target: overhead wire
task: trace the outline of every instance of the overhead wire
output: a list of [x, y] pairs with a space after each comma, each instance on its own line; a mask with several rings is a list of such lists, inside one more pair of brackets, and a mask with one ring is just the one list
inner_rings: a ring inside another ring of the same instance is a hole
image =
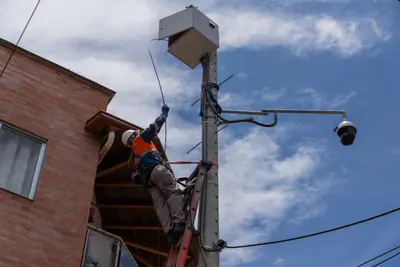
[[356, 267], [360, 267], [379, 258], [396, 250], [400, 248], [400, 245], [397, 246], [389, 250], [374, 257], [356, 266]]
[[[203, 142], [201, 141], [198, 143], [189, 150], [185, 153], [188, 154], [190, 153]], [[226, 125], [217, 130], [216, 133], [217, 133], [221, 131], [229, 126], [229, 124]]]
[[371, 221], [388, 215], [394, 213], [398, 211], [400, 211], [400, 208], [397, 208], [371, 217], [351, 223], [334, 228], [327, 230], [322, 231], [309, 234], [296, 237], [279, 240], [275, 241], [271, 241], [258, 243], [242, 245], [232, 246], [225, 246], [225, 248], [235, 249], [239, 248], [243, 248], [261, 246], [269, 245], [287, 242], [303, 239], [328, 233], [340, 230]]
[[[160, 80], [156, 66], [152, 55], [150, 45], [149, 46], [149, 50], [148, 48], [149, 55], [158, 83], [160, 91], [163, 104], [164, 105], [166, 104], [162, 86]], [[164, 129], [165, 133], [164, 140], [164, 152], [166, 156], [167, 148], [167, 120], [165, 120], [165, 124]], [[157, 260], [157, 266], [160, 267], [160, 253], [159, 255], [160, 245], [159, 234], [157, 231], [157, 243], [158, 247]], [[153, 41], [160, 41], [164, 39], [153, 39], [148, 43], [150, 43]]]
[[[152, 63], [153, 68], [157, 79], [160, 91], [163, 104], [163, 105], [167, 104], [165, 102], [165, 99], [162, 87], [159, 77], [158, 72], [151, 52], [150, 45], [148, 50], [150, 58]], [[165, 133], [164, 140], [164, 152], [166, 155], [167, 149], [167, 120], [165, 120], [165, 124], [164, 129]], [[150, 39], [150, 43], [153, 41], [159, 41], [164, 39], [152, 39], [151, 41]]]
[[375, 267], [380, 265], [390, 260], [391, 260], [396, 257], [400, 255], [400, 252], [397, 252], [397, 253], [393, 255], [390, 257], [389, 257], [382, 261], [377, 263], [378, 264], [376, 264], [370, 267]]
[[42, 0], [38, 0], [28, 20], [15, 45], [9, 56], [7, 61], [0, 74], [0, 79], [1, 79], [13, 56], [16, 51], [21, 40], [25, 32], [33, 17], [41, 1]]

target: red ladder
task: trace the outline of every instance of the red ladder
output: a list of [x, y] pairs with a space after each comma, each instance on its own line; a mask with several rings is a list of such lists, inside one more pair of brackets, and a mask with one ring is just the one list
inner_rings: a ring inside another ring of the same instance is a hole
[[213, 166], [213, 162], [205, 161], [201, 161], [192, 174], [187, 180], [186, 184], [187, 186], [186, 190], [188, 206], [187, 205], [188, 210], [185, 208], [187, 211], [187, 216], [186, 227], [184, 233], [178, 246], [171, 246], [167, 262], [166, 267], [184, 267], [186, 263], [192, 239], [193, 229], [194, 225], [194, 221], [203, 187], [205, 175], [209, 169]]

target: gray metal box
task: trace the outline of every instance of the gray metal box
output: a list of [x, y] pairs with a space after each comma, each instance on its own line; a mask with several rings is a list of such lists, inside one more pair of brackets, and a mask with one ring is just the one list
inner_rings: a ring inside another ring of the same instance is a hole
[[168, 52], [172, 54], [189, 67], [193, 69], [197, 67], [200, 62], [200, 58], [207, 53], [215, 52], [219, 47], [219, 26], [211, 20], [195, 7], [191, 6], [184, 10], [164, 18], [159, 21], [159, 39], [163, 39], [168, 37]]

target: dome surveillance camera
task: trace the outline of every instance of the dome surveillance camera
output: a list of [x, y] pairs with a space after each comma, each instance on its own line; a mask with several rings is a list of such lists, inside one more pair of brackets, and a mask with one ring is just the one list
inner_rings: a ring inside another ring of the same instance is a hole
[[352, 145], [354, 141], [356, 136], [357, 130], [355, 126], [352, 122], [345, 120], [344, 119], [335, 129], [335, 131], [340, 139], [342, 145], [347, 146]]

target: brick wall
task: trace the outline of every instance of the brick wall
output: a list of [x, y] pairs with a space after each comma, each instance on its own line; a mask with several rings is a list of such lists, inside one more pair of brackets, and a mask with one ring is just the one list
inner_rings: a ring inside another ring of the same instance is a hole
[[[100, 109], [106, 110], [109, 97], [96, 89], [92, 89], [82, 83], [77, 81], [20, 54], [15, 54], [0, 82], [0, 120], [22, 128], [48, 140], [46, 152], [41, 173], [39, 179], [34, 202], [0, 189], [0, 266], [5, 267], [59, 267], [80, 266], [89, 209], [91, 201], [96, 170], [96, 163], [99, 146], [98, 140], [84, 131], [84, 122]], [[0, 68], [2, 68], [9, 54], [7, 49], [0, 46]]]

